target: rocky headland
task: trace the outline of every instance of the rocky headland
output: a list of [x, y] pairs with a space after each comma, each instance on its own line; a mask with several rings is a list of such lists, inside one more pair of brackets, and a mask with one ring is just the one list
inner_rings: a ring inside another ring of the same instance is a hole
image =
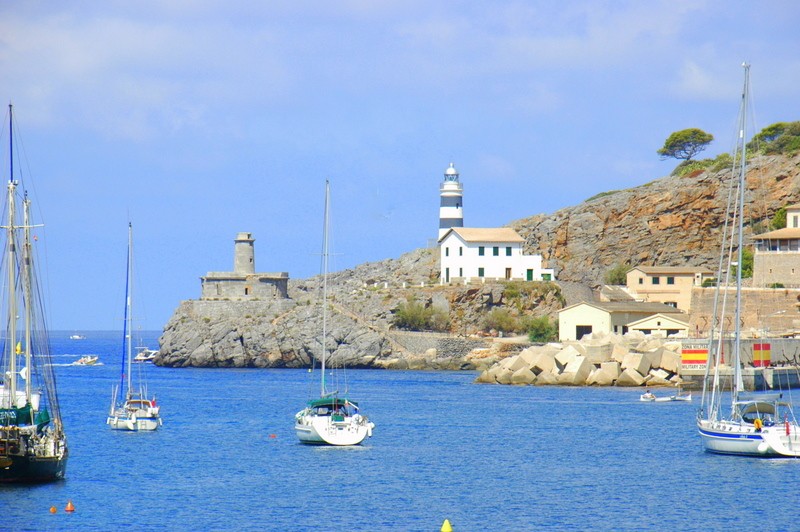
[[[465, 286], [441, 286], [438, 277], [438, 249], [419, 249], [394, 258], [330, 274], [329, 333], [330, 364], [362, 368], [415, 368], [484, 370], [501, 358], [516, 354], [527, 346], [481, 337], [486, 334], [485, 317], [492, 309], [503, 308], [518, 317], [554, 316], [563, 306], [592, 299], [592, 289], [602, 284], [605, 274], [616, 265], [715, 266], [727, 196], [727, 171], [700, 170], [682, 177], [668, 176], [635, 188], [598, 195], [577, 206], [509, 223], [526, 241], [525, 253], [539, 253], [556, 272], [557, 283], [541, 283], [543, 288], [511, 299], [503, 283]], [[155, 364], [176, 367], [308, 367], [320, 354], [319, 277], [289, 281], [289, 299], [255, 301], [213, 300], [182, 301], [164, 328]], [[800, 201], [800, 156], [773, 155], [754, 160], [747, 174], [746, 215], [749, 234], [761, 232], [778, 208]], [[396, 330], [393, 317], [401, 304], [410, 300], [441, 311], [449, 318], [444, 333], [415, 333]]]

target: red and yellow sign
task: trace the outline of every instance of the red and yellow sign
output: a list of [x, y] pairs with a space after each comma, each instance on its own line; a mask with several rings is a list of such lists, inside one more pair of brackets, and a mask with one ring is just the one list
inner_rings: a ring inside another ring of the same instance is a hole
[[681, 357], [682, 369], [704, 369], [708, 362], [708, 347], [692, 346], [684, 346], [681, 351]]
[[756, 367], [766, 367], [770, 366], [771, 360], [771, 345], [768, 343], [755, 343], [753, 346], [753, 365]]

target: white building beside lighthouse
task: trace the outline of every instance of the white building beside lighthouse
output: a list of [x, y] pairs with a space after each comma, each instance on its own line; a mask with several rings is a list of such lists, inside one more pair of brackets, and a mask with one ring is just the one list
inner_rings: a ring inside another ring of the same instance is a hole
[[440, 282], [445, 285], [454, 282], [483, 282], [487, 280], [507, 280], [546, 281], [555, 280], [554, 269], [543, 268], [542, 255], [525, 255], [523, 251], [524, 239], [511, 228], [472, 228], [464, 227], [463, 212], [463, 188], [459, 180], [459, 173], [451, 162], [444, 175], [444, 180], [440, 188], [439, 234], [438, 243], [440, 251]]
[[462, 185], [459, 181], [459, 174], [451, 161], [444, 174], [444, 180], [440, 187], [439, 233], [438, 238], [441, 239], [450, 228], [457, 227], [463, 227], [463, 189]]

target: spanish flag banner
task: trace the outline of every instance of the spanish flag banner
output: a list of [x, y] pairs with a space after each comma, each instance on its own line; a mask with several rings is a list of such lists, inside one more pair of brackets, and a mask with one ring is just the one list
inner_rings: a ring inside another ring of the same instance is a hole
[[771, 344], [767, 343], [755, 343], [753, 346], [753, 365], [756, 367], [766, 367], [770, 366], [771, 360]]

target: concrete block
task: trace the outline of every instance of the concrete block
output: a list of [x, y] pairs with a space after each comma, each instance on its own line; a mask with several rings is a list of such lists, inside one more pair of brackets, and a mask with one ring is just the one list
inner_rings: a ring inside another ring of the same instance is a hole
[[663, 350], [662, 354], [660, 367], [665, 370], [673, 374], [678, 373], [681, 367], [681, 355], [677, 353], [667, 350]]
[[595, 367], [586, 356], [576, 356], [570, 363], [566, 365], [558, 379], [559, 384], [577, 385], [581, 385], [585, 384], [588, 377]]
[[604, 339], [595, 343], [593, 342], [585, 345], [586, 356], [592, 364], [598, 365], [603, 362], [610, 360], [614, 346], [606, 341], [608, 339]]
[[649, 359], [644, 354], [640, 353], [630, 352], [624, 358], [621, 365], [622, 369], [632, 369], [641, 375], [647, 374], [651, 368]]
[[533, 347], [529, 347], [524, 350], [518, 355], [521, 360], [523, 360], [528, 368], [532, 368], [534, 363], [536, 359], [539, 355], [539, 349]]
[[649, 374], [656, 378], [660, 379], [667, 382], [670, 376], [670, 373], [662, 369], [658, 368], [654, 368], [650, 370]]
[[657, 368], [661, 367], [662, 350], [663, 349], [659, 348], [657, 349], [645, 352], [643, 354], [648, 360], [651, 368]]
[[645, 382], [649, 386], [665, 386], [670, 385], [670, 381], [666, 378], [661, 377], [661, 376], [654, 373], [654, 370], [651, 370], [650, 374], [647, 376], [651, 377]]
[[555, 359], [559, 366], [563, 368], [571, 362], [575, 357], [580, 355], [579, 351], [572, 345], [567, 345], [560, 351], [555, 355]]
[[613, 345], [611, 356], [611, 360], [621, 363], [623, 362], [625, 356], [630, 352], [630, 348], [626, 344], [622, 343], [618, 343]]
[[475, 380], [474, 383], [497, 384], [495, 378], [493, 374], [487, 370], [481, 373]]
[[515, 372], [520, 369], [528, 369], [529, 367], [528, 363], [524, 359], [518, 355], [509, 358], [510, 362], [504, 366], [513, 372]]
[[511, 378], [514, 372], [507, 368], [504, 367], [499, 370], [495, 376], [496, 380], [499, 384], [511, 384]]
[[641, 386], [645, 382], [645, 378], [637, 371], [631, 368], [626, 368], [620, 375], [616, 382], [616, 386]]
[[587, 380], [587, 384], [591, 383], [598, 386], [609, 386], [613, 384], [616, 378], [612, 378], [610, 373], [602, 369], [596, 369], [590, 376]]
[[558, 376], [550, 372], [543, 372], [538, 375], [536, 381], [533, 383], [536, 385], [553, 385], [558, 384]]
[[557, 369], [555, 359], [553, 355], [547, 352], [540, 352], [530, 369], [537, 375], [543, 372], [552, 373], [554, 369]]
[[615, 361], [608, 361], [610, 362], [605, 362], [600, 365], [600, 369], [608, 374], [615, 380], [620, 376], [621, 370], [620, 363]]
[[529, 369], [526, 367], [518, 370], [513, 373], [511, 377], [511, 384], [518, 385], [529, 385], [534, 383], [536, 379], [536, 375]]

